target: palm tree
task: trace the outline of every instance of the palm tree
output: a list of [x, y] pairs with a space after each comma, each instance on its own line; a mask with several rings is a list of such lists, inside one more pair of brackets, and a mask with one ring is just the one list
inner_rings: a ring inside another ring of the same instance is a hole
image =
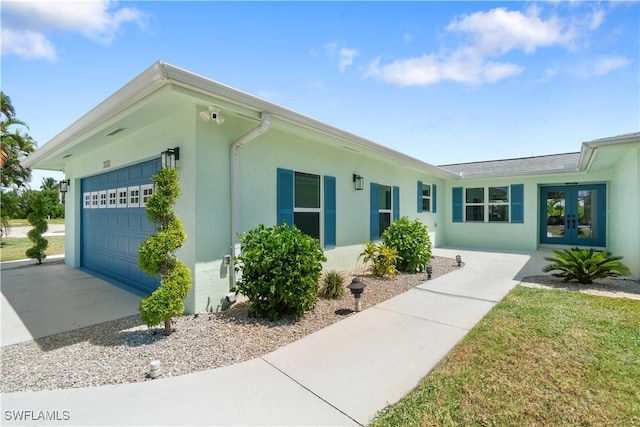
[[45, 190], [57, 190], [58, 182], [52, 177], [46, 177], [48, 178], [43, 178], [41, 184], [40, 189], [44, 191]]
[[12, 104], [10, 97], [0, 92], [1, 97], [0, 114], [0, 137], [1, 141], [0, 145], [1, 183], [2, 187], [7, 188], [11, 187], [16, 188], [22, 187], [30, 180], [31, 174], [31, 170], [21, 165], [21, 161], [31, 153], [35, 151], [36, 142], [27, 133], [23, 133], [19, 128], [14, 128], [17, 126], [28, 128], [24, 122], [15, 117], [15, 109]]

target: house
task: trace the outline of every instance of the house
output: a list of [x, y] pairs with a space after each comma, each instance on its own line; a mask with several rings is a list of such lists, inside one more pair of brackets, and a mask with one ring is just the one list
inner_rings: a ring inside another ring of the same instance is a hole
[[192, 271], [193, 285], [185, 304], [188, 313], [218, 309], [234, 282], [232, 257], [239, 253], [239, 234], [258, 225], [292, 224], [318, 239], [328, 259], [326, 268], [352, 268], [364, 242], [378, 239], [385, 228], [401, 215], [420, 220], [428, 227], [433, 245], [505, 250], [535, 250], [540, 247], [596, 246], [624, 256], [635, 277], [639, 277], [640, 233], [638, 222], [640, 203], [640, 133], [586, 142], [579, 153], [451, 165], [438, 167], [166, 63], [157, 62], [24, 160], [27, 167], [64, 171], [67, 179], [65, 262], [147, 294], [157, 287], [159, 279], [142, 274], [137, 265], [138, 246], [154, 229], [145, 216], [144, 204], [153, 191], [150, 178], [167, 160], [175, 163], [181, 173], [182, 193], [175, 208], [189, 237], [178, 255]]

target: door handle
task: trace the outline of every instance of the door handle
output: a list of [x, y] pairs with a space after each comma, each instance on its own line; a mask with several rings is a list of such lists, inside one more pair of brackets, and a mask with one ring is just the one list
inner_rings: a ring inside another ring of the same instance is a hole
[[576, 215], [573, 215], [572, 218], [573, 223], [573, 227], [571, 228], [576, 229]]

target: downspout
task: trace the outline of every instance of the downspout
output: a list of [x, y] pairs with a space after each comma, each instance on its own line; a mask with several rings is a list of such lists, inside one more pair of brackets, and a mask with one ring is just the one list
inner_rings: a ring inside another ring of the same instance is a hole
[[243, 135], [233, 142], [230, 147], [230, 155], [231, 161], [230, 165], [231, 177], [231, 239], [233, 256], [239, 255], [239, 239], [238, 235], [240, 231], [240, 152], [240, 148], [259, 136], [268, 130], [271, 124], [271, 113], [262, 112], [260, 124]]

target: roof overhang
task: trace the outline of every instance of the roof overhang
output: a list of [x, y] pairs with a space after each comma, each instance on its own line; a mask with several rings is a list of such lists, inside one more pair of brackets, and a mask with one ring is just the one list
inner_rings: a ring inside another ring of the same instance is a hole
[[[582, 144], [578, 166], [578, 171], [587, 171], [593, 166], [600, 148], [609, 147], [617, 147], [622, 148], [627, 145], [640, 145], [640, 132], [636, 132], [612, 137], [605, 138], [584, 142]], [[611, 165], [608, 163], [603, 166], [603, 168]]]
[[293, 111], [172, 65], [159, 61], [147, 69], [37, 150], [22, 162], [25, 167], [55, 170], [64, 168], [64, 152], [84, 141], [99, 131], [105, 131], [105, 124], [141, 103], [151, 95], [167, 87], [180, 91], [198, 94], [205, 98], [214, 98], [256, 113], [257, 118], [262, 111], [271, 114], [272, 118], [289, 124], [294, 127], [307, 129], [342, 142], [346, 148], [385, 159], [396, 164], [449, 179], [458, 179], [457, 175], [417, 159]]

